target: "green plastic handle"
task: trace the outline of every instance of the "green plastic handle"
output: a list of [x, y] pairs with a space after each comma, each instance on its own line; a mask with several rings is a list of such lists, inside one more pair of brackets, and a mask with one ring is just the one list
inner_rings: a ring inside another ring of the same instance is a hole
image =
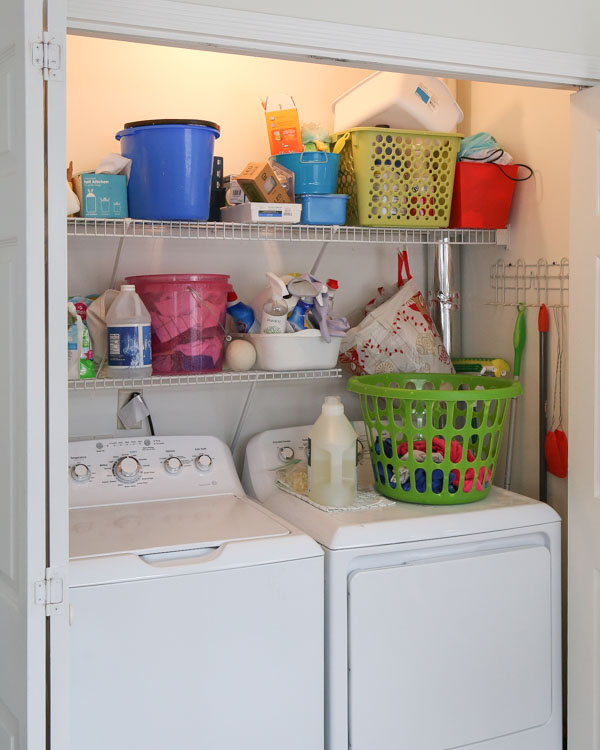
[[514, 352], [514, 364], [513, 373], [514, 377], [520, 377], [521, 361], [526, 339], [526, 331], [525, 310], [525, 306], [518, 306], [518, 313], [513, 336]]

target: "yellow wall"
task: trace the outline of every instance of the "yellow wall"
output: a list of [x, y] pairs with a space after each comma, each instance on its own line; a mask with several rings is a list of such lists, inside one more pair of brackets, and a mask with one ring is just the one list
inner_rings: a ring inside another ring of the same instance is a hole
[[225, 157], [225, 174], [240, 172], [247, 162], [266, 159], [269, 153], [262, 100], [269, 94], [289, 93], [294, 96], [302, 121], [316, 121], [329, 128], [333, 126], [331, 101], [367, 75], [369, 71], [249, 57], [74, 36], [69, 36], [67, 47], [67, 140], [67, 153], [76, 171], [93, 171], [103, 155], [121, 149], [114, 136], [126, 122], [154, 118], [190, 118], [210, 120], [220, 125], [222, 134], [215, 147], [215, 153]]

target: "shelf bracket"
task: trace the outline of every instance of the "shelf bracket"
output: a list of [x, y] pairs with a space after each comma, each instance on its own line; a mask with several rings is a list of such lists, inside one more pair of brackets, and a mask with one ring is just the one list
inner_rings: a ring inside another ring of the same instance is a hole
[[235, 432], [230, 444], [230, 448], [233, 455], [236, 448], [251, 405], [256, 388], [257, 381], [253, 381], [247, 394], [238, 422]]

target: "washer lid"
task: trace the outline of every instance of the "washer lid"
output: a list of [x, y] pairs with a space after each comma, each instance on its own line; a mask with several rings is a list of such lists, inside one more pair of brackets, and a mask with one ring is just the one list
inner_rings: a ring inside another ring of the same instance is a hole
[[226, 543], [254, 540], [264, 540], [289, 536], [292, 532], [250, 500], [232, 495], [221, 495], [197, 498], [78, 508], [70, 509], [70, 559], [104, 556], [126, 553], [144, 554], [219, 546]]
[[135, 121], [124, 124], [124, 129], [127, 129], [140, 127], [158, 125], [192, 125], [212, 128], [220, 132], [220, 126], [213, 122], [204, 120], [192, 119], [153, 119], [151, 120]]

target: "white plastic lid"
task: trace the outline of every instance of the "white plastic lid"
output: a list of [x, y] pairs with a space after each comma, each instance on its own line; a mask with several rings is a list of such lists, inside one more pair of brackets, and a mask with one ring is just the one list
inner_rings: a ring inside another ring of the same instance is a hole
[[322, 408], [322, 414], [328, 416], [339, 416], [344, 414], [344, 407], [339, 396], [326, 396]]
[[123, 284], [119, 287], [121, 292], [128, 291], [135, 291], [135, 285], [129, 284]]

